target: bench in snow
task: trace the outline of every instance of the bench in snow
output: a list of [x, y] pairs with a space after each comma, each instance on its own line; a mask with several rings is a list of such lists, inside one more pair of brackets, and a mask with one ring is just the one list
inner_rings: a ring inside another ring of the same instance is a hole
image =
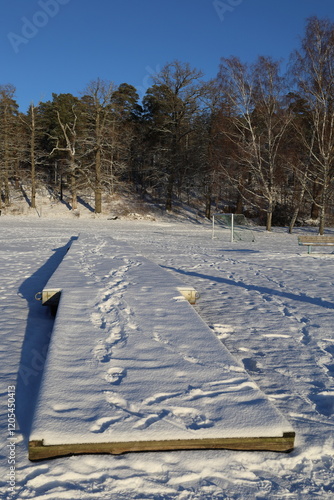
[[308, 248], [308, 255], [309, 253], [310, 255], [312, 246], [334, 246], [334, 236], [309, 235], [301, 235], [303, 236], [298, 236], [298, 244], [300, 245], [307, 246]]
[[34, 460], [75, 454], [94, 453], [117, 454], [134, 451], [194, 449], [228, 449], [290, 451], [294, 445], [294, 433], [289, 423], [259, 389], [240, 363], [231, 355], [182, 294], [183, 283], [170, 272], [138, 254], [135, 249], [122, 242], [109, 238], [86, 236], [74, 241], [69, 251], [44, 290], [45, 303], [53, 299], [59, 302], [35, 412], [32, 430], [29, 441], [29, 459]]

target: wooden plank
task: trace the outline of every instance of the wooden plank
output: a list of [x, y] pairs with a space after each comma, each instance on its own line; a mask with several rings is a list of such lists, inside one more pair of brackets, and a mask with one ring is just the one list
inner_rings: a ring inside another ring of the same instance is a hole
[[181, 440], [141, 441], [97, 443], [83, 443], [56, 445], [44, 445], [43, 441], [29, 441], [29, 460], [34, 461], [64, 456], [83, 454], [106, 454], [119, 455], [124, 453], [133, 452], [169, 451], [190, 450], [201, 450], [205, 449], [212, 450], [216, 449], [223, 450], [256, 451], [292, 452], [294, 446], [295, 432], [284, 433], [282, 437], [237, 438], [223, 438]]
[[330, 246], [334, 245], [334, 236], [328, 236], [312, 235], [306, 236], [302, 235], [304, 236], [298, 236], [298, 241], [300, 245], [310, 245], [325, 246], [329, 245]]

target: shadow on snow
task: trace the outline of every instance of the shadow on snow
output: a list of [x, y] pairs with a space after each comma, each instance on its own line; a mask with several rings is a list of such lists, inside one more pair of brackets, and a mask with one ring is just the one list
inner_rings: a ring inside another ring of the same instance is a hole
[[188, 276], [191, 276], [202, 279], [207, 279], [211, 281], [215, 281], [218, 283], [223, 283], [230, 286], [234, 286], [242, 288], [248, 291], [255, 291], [261, 294], [265, 294], [269, 295], [276, 296], [283, 298], [307, 303], [328, 309], [334, 309], [334, 303], [329, 301], [324, 300], [320, 298], [315, 298], [308, 296], [305, 294], [301, 295], [297, 295], [292, 293], [280, 291], [274, 289], [261, 286], [253, 285], [246, 284], [240, 281], [235, 281], [230, 279], [201, 274], [196, 272], [191, 271], [187, 272], [182, 270], [171, 267], [165, 266], [160, 266], [166, 269]]
[[18, 291], [19, 295], [27, 301], [29, 311], [28, 314], [26, 328], [23, 342], [20, 362], [16, 385], [16, 416], [19, 428], [23, 435], [26, 441], [28, 441], [32, 424], [33, 416], [46, 358], [55, 317], [51, 315], [49, 308], [41, 305], [41, 302], [35, 299], [36, 293], [42, 290], [65, 256], [71, 243], [77, 237], [72, 237], [67, 244], [59, 248], [53, 249], [54, 254], [33, 274], [22, 283]]

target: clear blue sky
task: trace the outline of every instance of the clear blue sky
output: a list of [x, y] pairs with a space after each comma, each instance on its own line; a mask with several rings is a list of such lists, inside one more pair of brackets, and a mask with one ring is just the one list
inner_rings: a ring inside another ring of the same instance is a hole
[[334, 0], [68, 0], [1, 0], [0, 30], [1, 84], [12, 83], [17, 89], [16, 98], [21, 110], [25, 112], [31, 102], [45, 101], [52, 98], [52, 93], [71, 93], [78, 96], [89, 82], [98, 78], [119, 84], [125, 82], [134, 85], [142, 96], [150, 84], [150, 74], [157, 71], [167, 63], [177, 59], [203, 71], [205, 80], [217, 75], [220, 58], [236, 55], [243, 61], [254, 61], [258, 55], [269, 55], [276, 59], [287, 61], [292, 50], [298, 47], [299, 37], [303, 35], [306, 20], [309, 16], [328, 17], [334, 21]]

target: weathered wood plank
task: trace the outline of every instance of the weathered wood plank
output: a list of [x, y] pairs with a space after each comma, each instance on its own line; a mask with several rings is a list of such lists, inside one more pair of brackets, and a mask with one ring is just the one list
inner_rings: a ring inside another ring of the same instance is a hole
[[311, 235], [305, 236], [307, 235], [301, 235], [303, 236], [298, 236], [298, 243], [301, 245], [305, 245], [328, 246], [326, 245], [333, 246], [334, 244], [334, 236], [329, 236]]
[[289, 452], [293, 450], [294, 446], [295, 433], [284, 433], [282, 437], [237, 438], [230, 438], [179, 440], [143, 441], [118, 442], [98, 443], [85, 443], [54, 445], [44, 445], [43, 441], [29, 441], [29, 459], [32, 461], [79, 454], [108, 454], [117, 455], [130, 452], [171, 451], [184, 450], [196, 450], [211, 449], [249, 451], [262, 451]]

